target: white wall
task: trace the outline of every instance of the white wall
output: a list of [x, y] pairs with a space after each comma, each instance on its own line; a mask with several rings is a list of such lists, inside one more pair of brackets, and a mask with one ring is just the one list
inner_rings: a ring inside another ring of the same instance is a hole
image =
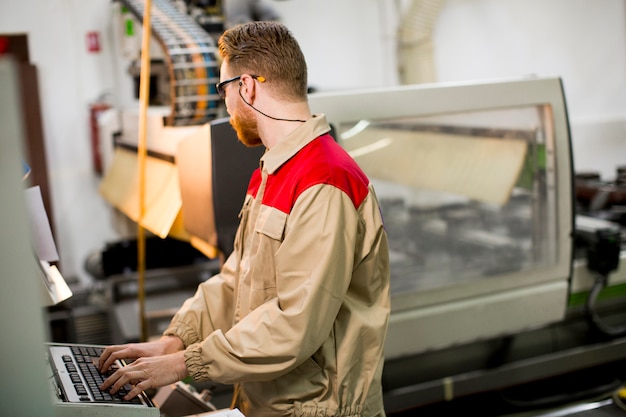
[[309, 81], [312, 86], [326, 90], [395, 85], [398, 79], [395, 69], [395, 51], [393, 43], [395, 35], [395, 28], [390, 26], [389, 18], [395, 13], [391, 2], [383, 0], [311, 0], [265, 1], [275, 7], [300, 43], [309, 67]]
[[605, 179], [614, 179], [615, 167], [626, 163], [626, 0], [524, 0], [446, 0], [434, 33], [436, 64], [439, 81], [517, 77], [531, 74], [562, 77], [568, 106], [574, 152], [574, 163], [576, 171], [593, 170], [600, 171]]
[[[439, 81], [499, 78], [530, 74], [563, 76], [569, 106], [577, 169], [596, 169], [611, 175], [616, 165], [626, 164], [626, 76], [626, 8], [623, 0], [447, 0], [442, 7], [433, 35], [435, 65]], [[97, 193], [99, 177], [92, 172], [89, 140], [88, 107], [101, 94], [111, 92], [114, 103], [126, 103], [130, 81], [120, 69], [124, 67], [113, 47], [115, 21], [110, 0], [5, 0], [0, 3], [0, 33], [27, 33], [32, 60], [39, 70], [43, 122], [58, 241], [64, 274], [88, 280], [83, 265], [86, 255], [118, 237], [111, 226], [109, 209]], [[301, 43], [309, 65], [310, 84], [320, 89], [338, 89], [393, 85], [397, 83], [395, 44], [398, 20], [407, 1], [375, 0], [298, 0], [280, 1], [264, 0], [276, 8]], [[87, 51], [85, 37], [88, 31], [99, 31], [103, 51], [94, 54]]]

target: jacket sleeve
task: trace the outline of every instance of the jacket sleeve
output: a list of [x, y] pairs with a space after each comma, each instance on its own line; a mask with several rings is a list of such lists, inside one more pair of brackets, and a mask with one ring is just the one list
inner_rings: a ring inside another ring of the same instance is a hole
[[218, 329], [228, 330], [232, 324], [233, 307], [231, 302], [233, 298], [234, 266], [237, 262], [234, 252], [227, 260], [219, 273], [200, 284], [194, 296], [186, 300], [174, 316], [164, 334], [177, 336], [183, 341], [185, 348], [201, 341], [209, 334]]
[[216, 330], [202, 341], [187, 348], [185, 356], [187, 367], [192, 377], [197, 380], [211, 380], [223, 383], [235, 383], [244, 380], [270, 380], [288, 372], [301, 364], [315, 352], [328, 340], [350, 284], [353, 268], [355, 247], [359, 231], [359, 216], [350, 198], [337, 188], [326, 185], [317, 185], [301, 194], [294, 206], [285, 225], [284, 239], [273, 256], [275, 275], [275, 296], [247, 315], [228, 331]]

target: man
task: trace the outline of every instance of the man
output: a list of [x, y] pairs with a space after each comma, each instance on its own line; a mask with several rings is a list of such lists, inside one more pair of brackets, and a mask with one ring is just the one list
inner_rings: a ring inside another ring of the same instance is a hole
[[219, 48], [223, 60], [218, 88], [240, 140], [250, 146], [263, 144], [267, 149], [251, 179], [243, 206], [233, 251], [218, 274], [200, 285], [196, 294], [184, 303], [159, 341], [108, 347], [99, 360], [103, 371], [117, 358], [139, 359], [108, 378], [101, 388], [115, 392], [126, 383], [137, 384], [127, 397], [136, 396], [140, 391], [169, 384], [191, 375], [194, 380], [235, 384], [235, 405], [247, 416], [384, 416], [381, 382], [384, 343], [390, 311], [388, 246], [377, 199], [365, 174], [329, 134], [330, 129], [324, 115], [311, 115], [307, 100], [307, 70], [304, 57], [295, 39], [281, 23], [267, 21], [246, 23], [228, 30], [220, 37]]

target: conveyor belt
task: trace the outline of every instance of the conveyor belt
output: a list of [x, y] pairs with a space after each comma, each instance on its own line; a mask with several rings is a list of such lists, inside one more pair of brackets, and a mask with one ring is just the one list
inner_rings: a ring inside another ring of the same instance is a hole
[[[165, 52], [170, 82], [170, 105], [172, 110], [171, 114], [167, 117], [166, 124], [172, 126], [199, 125], [216, 118], [220, 100], [214, 85], [219, 81], [217, 58], [217, 49], [213, 40], [191, 17], [180, 11], [168, 0], [153, 0], [151, 14], [151, 30], [154, 37], [160, 44]], [[145, 6], [145, 0], [120, 0], [142, 23]]]

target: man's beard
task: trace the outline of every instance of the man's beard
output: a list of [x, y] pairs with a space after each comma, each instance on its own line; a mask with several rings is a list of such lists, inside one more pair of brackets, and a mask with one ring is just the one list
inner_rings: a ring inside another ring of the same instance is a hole
[[245, 146], [252, 147], [261, 145], [262, 143], [258, 133], [258, 128], [256, 120], [250, 109], [244, 107], [239, 113], [239, 115], [234, 115], [230, 117], [230, 122], [237, 134], [238, 138]]

